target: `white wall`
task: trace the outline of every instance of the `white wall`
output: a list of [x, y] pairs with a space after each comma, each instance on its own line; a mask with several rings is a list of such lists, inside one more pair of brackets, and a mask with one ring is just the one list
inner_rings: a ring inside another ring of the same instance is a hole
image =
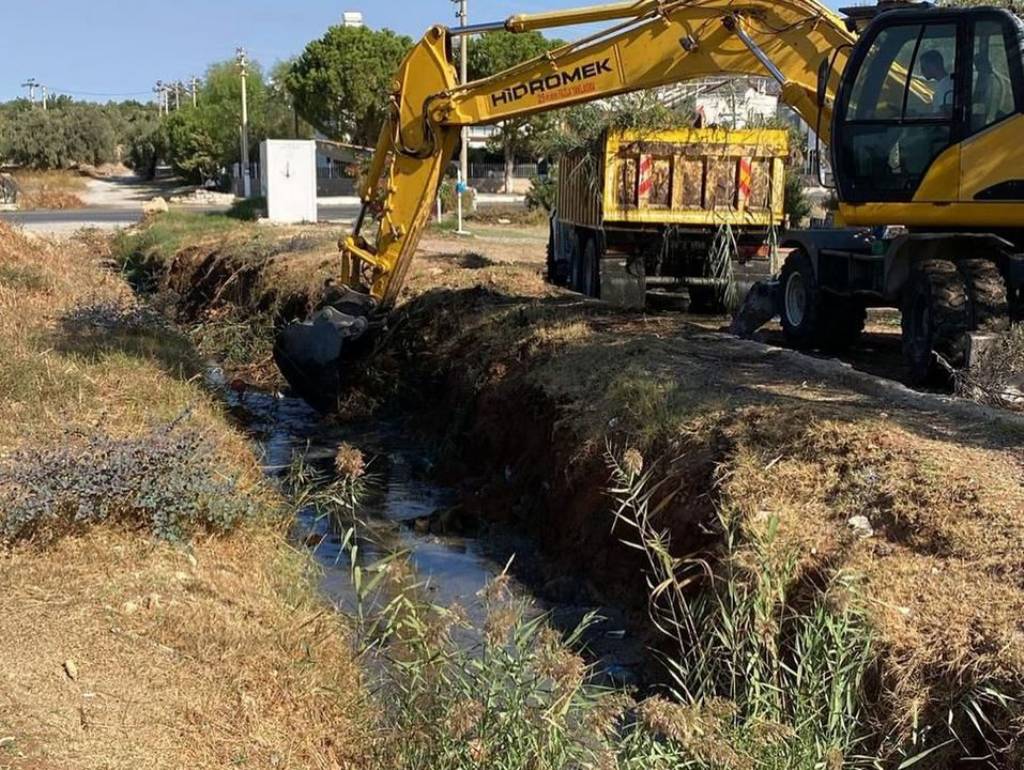
[[311, 140], [266, 140], [260, 145], [261, 161], [262, 189], [267, 200], [267, 216], [270, 221], [284, 223], [317, 222], [317, 200], [316, 143]]

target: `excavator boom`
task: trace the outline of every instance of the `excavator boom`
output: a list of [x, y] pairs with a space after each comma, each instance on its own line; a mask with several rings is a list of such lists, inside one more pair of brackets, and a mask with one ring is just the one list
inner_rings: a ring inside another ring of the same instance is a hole
[[838, 15], [814, 0], [736, 2], [732, 0], [680, 0], [660, 3], [649, 0], [541, 14], [513, 16], [498, 26], [517, 32], [585, 22], [618, 20], [617, 26], [485, 79], [458, 85], [449, 55], [450, 30], [434, 26], [401, 65], [391, 96], [392, 112], [378, 143], [373, 167], [360, 194], [365, 206], [379, 208], [380, 226], [372, 243], [357, 231], [344, 247], [344, 282], [355, 289], [368, 291], [385, 309], [393, 304], [429, 214], [443, 173], [457, 146], [462, 126], [492, 123], [631, 92], [709, 76], [728, 74], [774, 77], [782, 86], [782, 98], [827, 140], [831, 119], [830, 100], [817, 100], [818, 72], [823, 61], [830, 61], [837, 79], [854, 38]]

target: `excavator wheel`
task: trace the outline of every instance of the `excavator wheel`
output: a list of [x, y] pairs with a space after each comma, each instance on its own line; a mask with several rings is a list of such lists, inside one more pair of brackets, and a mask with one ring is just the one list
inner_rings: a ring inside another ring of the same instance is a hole
[[913, 266], [904, 296], [902, 311], [902, 334], [904, 358], [909, 367], [909, 379], [915, 384], [923, 384], [946, 377], [944, 370], [936, 365], [933, 352], [939, 354], [952, 366], [958, 368], [963, 365], [966, 350], [965, 335], [969, 328], [968, 296], [966, 284], [954, 263], [943, 260], [924, 260]]
[[1009, 304], [1006, 284], [997, 265], [991, 260], [977, 258], [958, 261], [957, 267], [964, 281], [967, 292], [969, 328], [973, 331], [986, 332], [999, 332], [1006, 331], [1010, 324]]
[[819, 291], [811, 259], [803, 249], [795, 249], [788, 256], [781, 271], [779, 281], [779, 294], [780, 319], [787, 342], [799, 348], [809, 348], [817, 346], [819, 329]]
[[855, 343], [863, 330], [866, 318], [866, 310], [863, 304], [852, 298], [822, 293], [819, 289], [811, 260], [805, 251], [796, 248], [787, 258], [780, 275], [779, 313], [786, 338], [793, 345], [800, 348], [818, 348], [829, 351], [841, 351]]

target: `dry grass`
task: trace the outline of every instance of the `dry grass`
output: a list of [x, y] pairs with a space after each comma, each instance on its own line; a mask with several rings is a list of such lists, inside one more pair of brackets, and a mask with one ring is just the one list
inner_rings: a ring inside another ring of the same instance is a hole
[[82, 208], [85, 204], [78, 194], [86, 189], [87, 181], [75, 171], [19, 171], [14, 175], [20, 189], [18, 205], [22, 209], [67, 209]]
[[290, 549], [269, 517], [280, 510], [280, 501], [262, 486], [262, 475], [246, 441], [228, 425], [216, 400], [195, 382], [202, 363], [186, 338], [146, 314], [122, 280], [99, 266], [109, 255], [100, 241], [77, 241], [59, 246], [21, 235], [0, 223], [0, 393], [0, 451], [6, 458], [19, 449], [57, 447], [71, 434], [137, 438], [183, 414], [182, 427], [206, 436], [225, 475], [241, 480], [238, 492], [265, 513], [231, 536], [200, 538], [187, 548], [155, 540], [131, 525], [101, 526], [61, 539], [46, 549], [33, 541], [0, 552], [0, 768], [358, 767], [364, 709], [361, 686], [342, 619], [316, 602], [315, 577], [306, 558]]
[[[361, 684], [339, 616], [309, 601], [307, 561], [267, 532], [246, 532], [232, 538], [204, 540], [185, 550], [126, 533], [102, 529], [80, 538], [66, 540], [44, 555], [28, 547], [0, 558], [0, 591], [4, 597], [0, 623], [0, 735], [15, 739], [0, 752], [0, 766], [14, 768], [153, 768], [292, 767], [323, 768], [358, 765]], [[71, 660], [77, 676], [73, 680], [64, 665]]]

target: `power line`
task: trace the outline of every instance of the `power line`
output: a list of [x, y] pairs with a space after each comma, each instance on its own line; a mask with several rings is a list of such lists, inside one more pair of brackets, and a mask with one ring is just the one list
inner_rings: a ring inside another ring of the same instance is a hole
[[115, 97], [142, 96], [148, 95], [151, 91], [117, 92], [99, 92], [83, 91], [55, 86], [49, 86], [51, 92], [75, 96]]

